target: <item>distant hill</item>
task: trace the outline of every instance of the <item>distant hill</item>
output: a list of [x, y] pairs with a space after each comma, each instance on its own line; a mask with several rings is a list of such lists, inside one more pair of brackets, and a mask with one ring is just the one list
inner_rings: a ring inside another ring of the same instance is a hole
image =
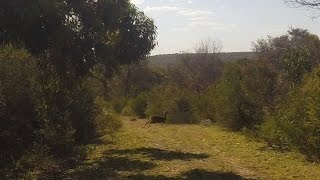
[[[166, 66], [174, 64], [179, 60], [182, 55], [183, 54], [166, 54], [162, 55], [157, 55], [149, 57], [149, 59], [148, 59], [151, 65], [166, 67]], [[254, 52], [228, 52], [226, 53], [222, 53], [220, 54], [220, 58], [221, 60], [226, 62], [235, 61], [242, 59], [256, 59], [256, 56]]]

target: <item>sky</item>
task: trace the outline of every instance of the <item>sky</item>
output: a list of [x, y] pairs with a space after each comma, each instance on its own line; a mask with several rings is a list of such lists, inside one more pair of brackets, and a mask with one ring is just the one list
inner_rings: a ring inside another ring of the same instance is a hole
[[292, 8], [282, 0], [131, 0], [135, 5], [149, 17], [153, 19], [158, 29], [158, 33], [157, 38], [158, 46], [152, 51], [151, 55], [178, 53], [182, 51], [189, 51], [194, 47], [197, 42], [209, 39], [220, 41], [222, 45], [222, 51], [227, 52], [239, 52], [252, 50], [252, 43], [259, 39], [266, 38], [269, 36], [278, 36], [286, 33], [291, 28], [299, 28], [308, 29], [311, 33], [320, 34], [320, 18], [313, 18], [315, 12], [302, 8]]

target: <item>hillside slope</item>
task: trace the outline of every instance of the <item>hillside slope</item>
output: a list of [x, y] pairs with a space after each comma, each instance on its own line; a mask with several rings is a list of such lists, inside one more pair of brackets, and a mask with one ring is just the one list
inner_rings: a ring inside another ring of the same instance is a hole
[[[157, 55], [149, 57], [149, 59], [148, 59], [151, 65], [161, 66], [162, 67], [166, 67], [167, 65], [171, 65], [176, 63], [180, 58], [183, 55], [181, 54], [166, 54], [164, 55]], [[256, 56], [254, 52], [231, 52], [227, 53], [222, 53], [220, 54], [220, 58], [221, 60], [226, 62], [231, 61], [235, 61], [241, 59], [256, 59]]]
[[68, 178], [77, 179], [168, 179], [277, 179], [318, 179], [320, 176], [320, 165], [307, 162], [300, 154], [290, 153], [282, 153], [267, 149], [265, 145], [248, 139], [244, 135], [227, 131], [215, 126], [207, 127], [196, 125], [153, 125], [149, 128], [143, 128], [145, 120], [140, 120], [133, 122], [125, 120], [123, 129], [116, 141], [118, 143], [112, 144], [108, 143], [107, 139], [101, 139], [94, 144], [91, 154], [85, 163], [75, 168], [70, 169], [67, 174]]

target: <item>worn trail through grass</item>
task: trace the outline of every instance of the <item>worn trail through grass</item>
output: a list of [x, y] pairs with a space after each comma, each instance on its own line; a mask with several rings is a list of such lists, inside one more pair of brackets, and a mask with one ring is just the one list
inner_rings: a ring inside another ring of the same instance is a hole
[[124, 120], [124, 127], [113, 143], [108, 142], [106, 137], [98, 140], [92, 145], [92, 149], [87, 160], [83, 164], [68, 170], [68, 177], [75, 179], [319, 179], [320, 175], [320, 165], [305, 161], [303, 156], [297, 153], [281, 153], [268, 149], [263, 143], [259, 143], [249, 139], [244, 135], [227, 131], [215, 126], [207, 127], [196, 125], [153, 125], [149, 128], [143, 128], [145, 121], [143, 120], [132, 122], [128, 120]]

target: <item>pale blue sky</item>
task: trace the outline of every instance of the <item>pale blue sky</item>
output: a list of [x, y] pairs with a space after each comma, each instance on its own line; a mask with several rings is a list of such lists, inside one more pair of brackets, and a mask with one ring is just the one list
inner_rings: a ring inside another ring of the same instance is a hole
[[289, 8], [282, 0], [131, 0], [140, 10], [144, 11], [149, 17], [153, 18], [158, 29], [158, 41], [159, 45], [151, 54], [163, 54], [176, 53], [186, 50], [191, 49], [197, 41], [207, 39], [217, 39], [221, 41], [223, 47], [222, 51], [228, 52], [237, 51], [251, 51], [251, 44], [258, 39], [265, 38], [269, 35], [274, 36], [284, 34], [291, 27], [296, 27], [308, 29], [311, 33], [320, 34], [320, 20], [312, 18], [312, 13], [304, 9]]

